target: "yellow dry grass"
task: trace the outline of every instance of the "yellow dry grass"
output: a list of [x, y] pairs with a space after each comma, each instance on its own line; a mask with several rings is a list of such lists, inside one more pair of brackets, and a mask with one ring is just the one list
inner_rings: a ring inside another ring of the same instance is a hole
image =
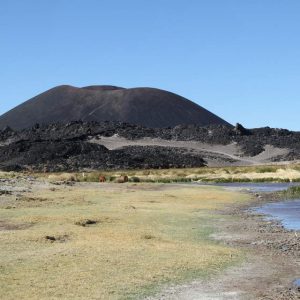
[[281, 181], [300, 181], [300, 167], [299, 163], [286, 163], [288, 164], [276, 165], [259, 165], [242, 167], [238, 166], [232, 167], [211, 167], [176, 169], [159, 169], [137, 170], [104, 171], [85, 172], [76, 174], [72, 173], [37, 174], [37, 176], [45, 177], [51, 181], [61, 181], [65, 180], [76, 181], [98, 181], [100, 175], [105, 176], [109, 180], [116, 178], [119, 176], [126, 175], [130, 177], [137, 177], [142, 181], [147, 181], [151, 180], [155, 181], [172, 180], [180, 180], [184, 181], [186, 179], [205, 181], [209, 180], [214, 181], [230, 180], [235, 181]]
[[[14, 226], [0, 229], [0, 299], [133, 299], [155, 291], [162, 283], [177, 282], [201, 276], [206, 276], [221, 270], [226, 266], [235, 262], [240, 258], [241, 252], [214, 242], [208, 238], [213, 229], [214, 222], [218, 217], [214, 211], [228, 204], [246, 200], [248, 196], [210, 187], [192, 187], [168, 185], [132, 184], [104, 184], [82, 183], [71, 187], [59, 187], [52, 191], [48, 188], [41, 188], [19, 200], [14, 209], [0, 208], [0, 217], [3, 224]], [[80, 226], [85, 220], [94, 220], [96, 224]], [[57, 240], [51, 241], [44, 238], [51, 235]]]

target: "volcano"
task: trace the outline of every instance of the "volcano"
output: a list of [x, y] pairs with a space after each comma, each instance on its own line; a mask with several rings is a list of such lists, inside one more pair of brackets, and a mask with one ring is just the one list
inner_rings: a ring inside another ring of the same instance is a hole
[[98, 86], [90, 86], [79, 88], [67, 85], [62, 85], [49, 90], [32, 98], [0, 116], [0, 130], [8, 126], [16, 130], [28, 128], [32, 127], [35, 123], [44, 124], [48, 124], [57, 122], [64, 123], [72, 121], [95, 121], [99, 122], [104, 121], [117, 121], [140, 125], [153, 128], [173, 127], [177, 125], [187, 125], [191, 124], [203, 126], [212, 125], [226, 125], [231, 126], [226, 121], [193, 102], [181, 96], [164, 90], [153, 88], [124, 88], [113, 86], [104, 85]]

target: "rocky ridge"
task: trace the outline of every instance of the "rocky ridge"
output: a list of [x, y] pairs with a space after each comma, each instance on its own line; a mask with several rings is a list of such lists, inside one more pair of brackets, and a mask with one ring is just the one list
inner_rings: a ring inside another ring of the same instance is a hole
[[145, 138], [159, 138], [163, 140], [180, 141], [195, 141], [215, 145], [227, 145], [233, 143], [237, 144], [244, 156], [254, 156], [260, 154], [268, 144], [276, 147], [289, 149], [288, 155], [276, 158], [276, 160], [291, 160], [300, 158], [300, 132], [294, 132], [283, 129], [264, 128], [252, 129], [246, 129], [238, 123], [236, 127], [221, 125], [212, 125], [203, 127], [195, 125], [182, 125], [166, 128], [151, 128], [119, 122], [87, 122], [77, 121], [65, 124], [57, 123], [41, 126], [37, 124], [29, 129], [15, 131], [7, 127], [0, 132], [0, 168], [4, 170], [31, 169], [41, 170], [45, 169], [53, 171], [92, 169], [113, 169], [195, 167], [205, 166], [205, 162], [200, 152], [187, 151], [182, 148], [151, 146], [129, 146], [114, 150], [110, 150], [102, 145], [91, 143], [90, 140], [105, 137], [119, 136], [131, 140], [139, 140]]

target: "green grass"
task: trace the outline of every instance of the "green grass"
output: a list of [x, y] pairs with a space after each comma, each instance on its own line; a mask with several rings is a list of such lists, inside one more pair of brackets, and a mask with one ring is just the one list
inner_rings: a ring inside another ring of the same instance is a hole
[[275, 172], [279, 169], [278, 167], [270, 166], [263, 166], [261, 167], [256, 167], [255, 170], [256, 173], [268, 173]]
[[300, 197], [300, 186], [293, 186], [282, 192], [283, 196], [287, 198], [296, 198]]

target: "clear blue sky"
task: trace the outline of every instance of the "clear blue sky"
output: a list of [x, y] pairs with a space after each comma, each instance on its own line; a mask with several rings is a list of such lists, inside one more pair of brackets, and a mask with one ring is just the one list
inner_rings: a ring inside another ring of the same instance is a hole
[[39, 93], [57, 85], [66, 84], [81, 86], [96, 84], [111, 84], [126, 87], [150, 86], [173, 91], [194, 101], [232, 123], [240, 122], [248, 127], [270, 126], [300, 130], [300, 0], [23, 0], [0, 0], [0, 114], [23, 102]]

